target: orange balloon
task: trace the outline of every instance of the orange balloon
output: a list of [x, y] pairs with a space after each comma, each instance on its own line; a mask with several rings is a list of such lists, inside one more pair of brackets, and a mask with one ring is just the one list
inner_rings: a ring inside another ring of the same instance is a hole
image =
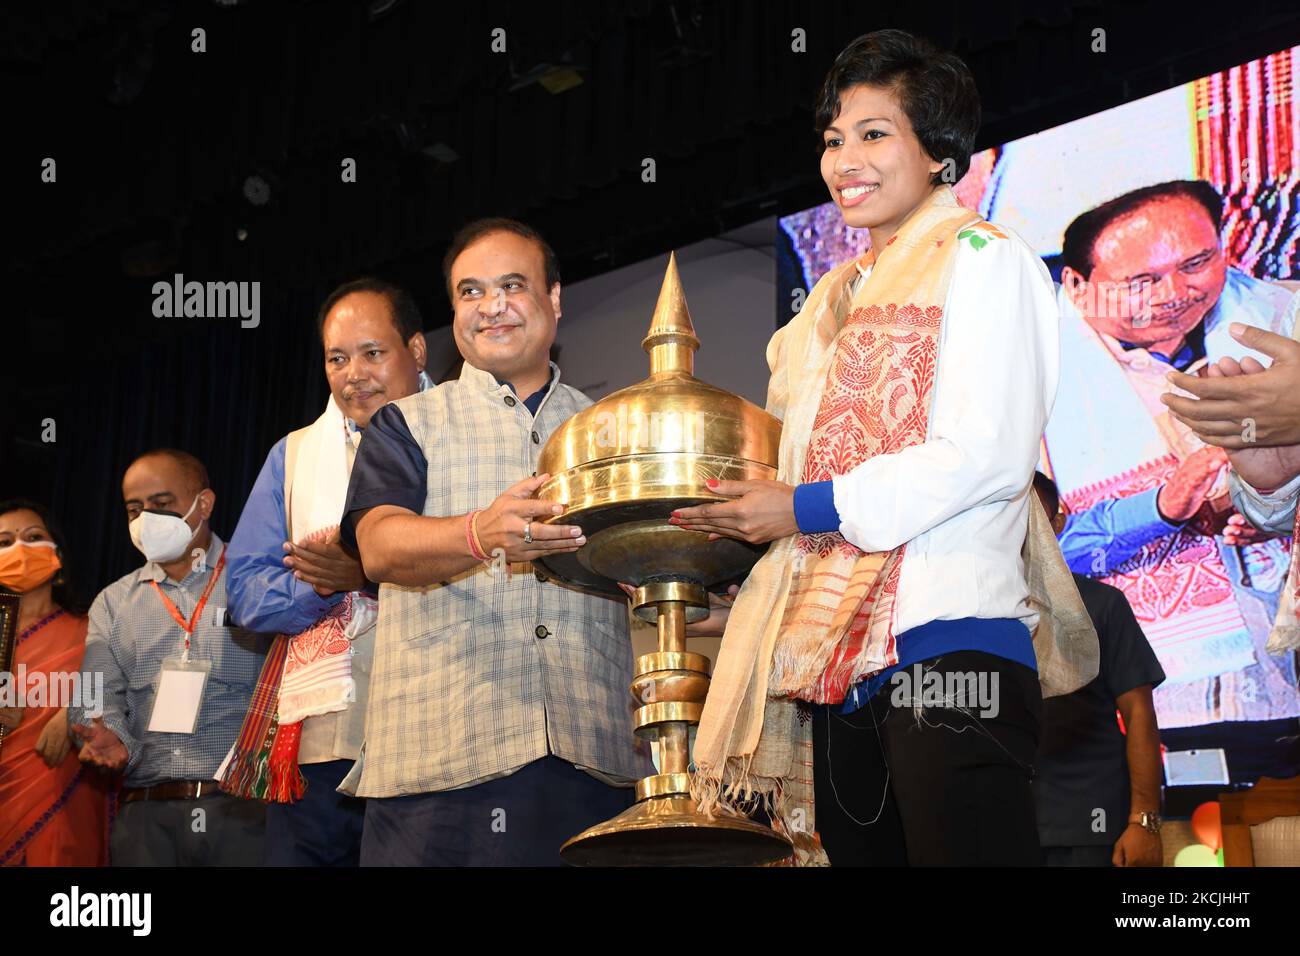
[[1220, 849], [1222, 845], [1220, 806], [1216, 800], [1202, 804], [1195, 809], [1191, 818], [1193, 832], [1200, 843], [1215, 851]]

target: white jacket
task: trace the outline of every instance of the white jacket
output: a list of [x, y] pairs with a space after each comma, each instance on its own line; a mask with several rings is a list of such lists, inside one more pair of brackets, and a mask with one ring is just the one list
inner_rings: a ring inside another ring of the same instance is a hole
[[1059, 316], [1053, 283], [1043, 261], [1017, 234], [999, 225], [1009, 238], [992, 240], [978, 250], [962, 241], [944, 311], [927, 441], [898, 452], [873, 457], [832, 482], [843, 537], [865, 551], [882, 551], [907, 543], [896, 602], [896, 634], [936, 619], [1019, 618], [1032, 630], [1038, 617], [1029, 607], [1021, 554], [1043, 431], [1055, 399], [1060, 365]]

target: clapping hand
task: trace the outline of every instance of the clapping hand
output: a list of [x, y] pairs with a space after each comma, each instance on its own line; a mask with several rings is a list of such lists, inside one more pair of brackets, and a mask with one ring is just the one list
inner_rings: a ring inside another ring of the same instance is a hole
[[338, 527], [335, 526], [312, 533], [295, 543], [285, 542], [283, 546], [286, 553], [282, 563], [294, 572], [295, 578], [309, 584], [323, 597], [342, 591], [356, 591], [365, 586], [365, 577], [360, 561], [346, 552], [342, 546]]

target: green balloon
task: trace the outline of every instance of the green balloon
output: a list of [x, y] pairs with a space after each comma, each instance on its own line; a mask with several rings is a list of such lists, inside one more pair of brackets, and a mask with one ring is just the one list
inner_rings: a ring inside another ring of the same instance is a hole
[[1174, 867], [1213, 867], [1221, 865], [1217, 852], [1202, 844], [1192, 844], [1179, 851], [1175, 857]]
[[1217, 862], [1220, 867], [1225, 866], [1224, 857], [1224, 851], [1221, 846], [1216, 852]]

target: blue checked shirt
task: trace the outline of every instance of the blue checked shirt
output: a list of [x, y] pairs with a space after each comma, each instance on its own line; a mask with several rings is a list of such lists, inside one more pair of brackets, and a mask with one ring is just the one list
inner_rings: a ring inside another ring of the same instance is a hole
[[[146, 732], [163, 660], [181, 655], [185, 635], [149, 582], [156, 581], [184, 618], [189, 620], [215, 568], [224, 543], [213, 532], [206, 567], [189, 573], [180, 583], [170, 579], [157, 563], [149, 562], [100, 591], [91, 608], [82, 672], [104, 675], [103, 723], [121, 739], [129, 754], [124, 783], [130, 789], [169, 781], [212, 779], [238, 735], [266, 654], [267, 641], [249, 632], [224, 626], [226, 607], [225, 571], [212, 591], [200, 621], [196, 623], [190, 646], [190, 660], [212, 662], [193, 734]], [[86, 708], [69, 708], [69, 723], [89, 723]]]

